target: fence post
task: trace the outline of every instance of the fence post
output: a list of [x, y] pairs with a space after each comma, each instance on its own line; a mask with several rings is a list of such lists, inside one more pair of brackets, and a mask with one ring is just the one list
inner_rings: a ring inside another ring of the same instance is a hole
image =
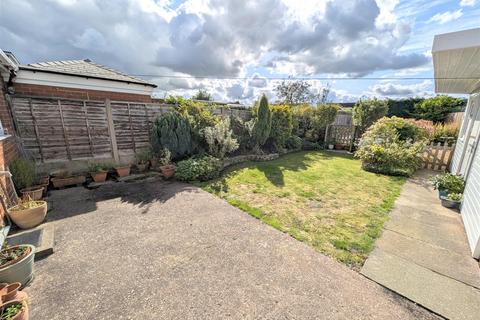
[[113, 157], [116, 163], [119, 163], [119, 156], [118, 149], [115, 132], [112, 113], [111, 104], [110, 99], [106, 98], [108, 99], [105, 99], [106, 112], [108, 129], [109, 136], [111, 144], [112, 152]]

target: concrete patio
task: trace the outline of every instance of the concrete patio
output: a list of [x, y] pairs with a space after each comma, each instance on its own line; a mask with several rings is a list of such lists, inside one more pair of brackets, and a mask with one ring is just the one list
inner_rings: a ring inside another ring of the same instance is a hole
[[52, 192], [49, 201], [53, 209], [48, 216], [49, 223], [55, 226], [55, 253], [35, 264], [35, 279], [26, 290], [30, 296], [31, 319], [233, 319], [433, 319], [437, 317], [419, 306], [395, 294], [335, 261], [316, 252], [308, 246], [268, 226], [210, 194], [186, 184], [154, 181], [107, 185], [95, 190], [75, 188]]
[[386, 224], [382, 236], [376, 241], [376, 248], [366, 262], [361, 272], [369, 278], [421, 305], [449, 319], [479, 319], [480, 311], [480, 271], [478, 262], [472, 258], [460, 215], [456, 212], [441, 206], [436, 192], [431, 186], [428, 179], [433, 173], [426, 171], [422, 171], [406, 183], [400, 196], [397, 200], [390, 219]]

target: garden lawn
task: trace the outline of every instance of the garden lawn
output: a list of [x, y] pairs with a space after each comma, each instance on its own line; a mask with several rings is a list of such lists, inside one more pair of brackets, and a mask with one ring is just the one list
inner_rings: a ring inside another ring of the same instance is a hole
[[382, 228], [405, 180], [401, 177], [390, 177], [363, 171], [360, 162], [352, 157], [329, 152], [314, 151], [293, 153], [268, 162], [250, 162], [232, 167], [220, 178], [200, 185], [206, 190], [223, 198], [233, 205], [245, 211], [266, 223], [312, 246], [317, 250], [338, 260], [357, 270], [361, 267], [374, 246], [375, 239], [379, 236]]

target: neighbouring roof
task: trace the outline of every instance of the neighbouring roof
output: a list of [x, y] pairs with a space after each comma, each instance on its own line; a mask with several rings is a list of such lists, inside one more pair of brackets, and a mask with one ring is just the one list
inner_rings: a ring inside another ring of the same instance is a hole
[[469, 94], [480, 91], [480, 28], [436, 35], [433, 42], [432, 53], [434, 66], [435, 82], [435, 91], [438, 93], [458, 93]]
[[143, 80], [120, 72], [102, 65], [97, 64], [87, 59], [83, 60], [73, 60], [57, 61], [36, 63], [25, 65], [21, 65], [20, 69], [26, 70], [47, 72], [67, 75], [110, 80], [145, 85], [153, 87], [157, 87], [156, 85]]

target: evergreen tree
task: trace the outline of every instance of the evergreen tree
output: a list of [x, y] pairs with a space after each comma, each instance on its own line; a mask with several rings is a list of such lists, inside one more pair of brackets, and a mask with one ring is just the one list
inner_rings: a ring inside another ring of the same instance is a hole
[[268, 103], [267, 96], [263, 95], [260, 101], [259, 108], [258, 106], [256, 121], [253, 130], [253, 137], [255, 141], [257, 147], [262, 147], [266, 142], [270, 134], [271, 128], [271, 123], [272, 121], [271, 116], [271, 112]]

